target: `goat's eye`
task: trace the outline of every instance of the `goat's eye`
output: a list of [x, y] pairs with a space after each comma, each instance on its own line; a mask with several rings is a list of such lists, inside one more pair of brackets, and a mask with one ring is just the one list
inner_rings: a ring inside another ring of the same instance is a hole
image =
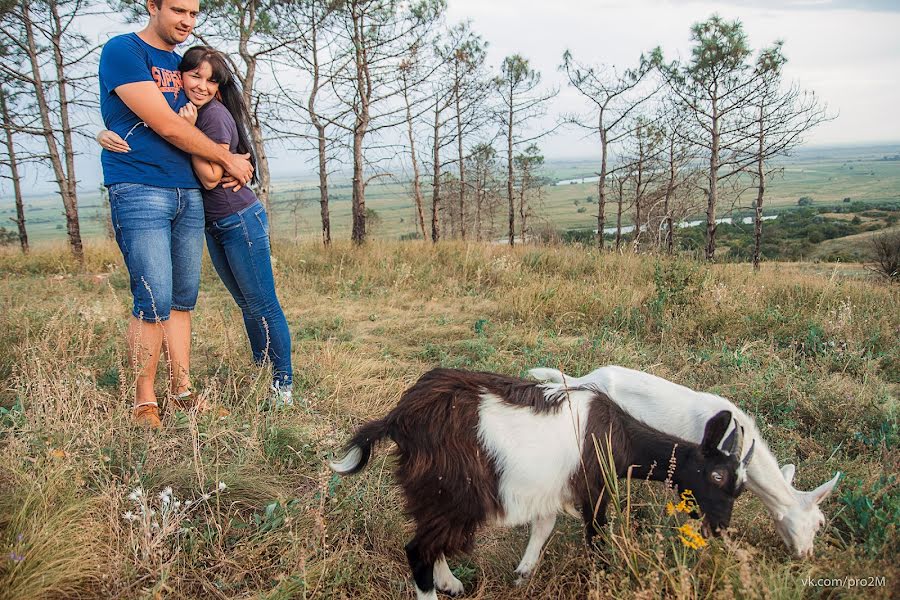
[[722, 483], [724, 480], [724, 475], [719, 471], [713, 471], [711, 475], [712, 480], [717, 483]]

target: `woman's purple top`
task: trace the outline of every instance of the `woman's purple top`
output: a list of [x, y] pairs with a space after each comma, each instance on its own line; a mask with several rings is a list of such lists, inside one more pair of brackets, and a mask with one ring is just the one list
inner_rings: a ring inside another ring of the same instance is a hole
[[[233, 153], [237, 152], [238, 138], [238, 132], [236, 122], [226, 107], [218, 99], [213, 99], [199, 110], [195, 126], [214, 142], [229, 145], [229, 150]], [[205, 217], [207, 223], [221, 219], [253, 204], [257, 199], [250, 187], [243, 187], [235, 193], [232, 189], [223, 188], [220, 184], [211, 190], [202, 189]]]

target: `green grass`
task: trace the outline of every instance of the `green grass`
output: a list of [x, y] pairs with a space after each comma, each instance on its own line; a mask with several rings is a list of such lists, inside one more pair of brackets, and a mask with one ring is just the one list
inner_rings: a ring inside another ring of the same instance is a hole
[[[841, 470], [846, 476], [823, 508], [828, 522], [819, 535], [815, 559], [796, 562], [783, 547], [762, 504], [748, 493], [737, 501], [730, 540], [714, 540], [700, 552], [681, 547], [661, 488], [636, 482], [606, 534], [603, 558], [585, 553], [579, 521], [562, 517], [534, 578], [525, 589], [512, 586], [512, 571], [525, 547], [527, 531], [488, 529], [478, 536], [474, 555], [449, 561], [471, 596], [487, 598], [830, 597], [864, 592], [803, 587], [805, 577], [886, 576], [888, 587], [864, 590], [866, 597], [890, 598], [897, 585], [896, 480], [880, 478], [900, 466], [896, 421], [900, 374], [900, 291], [863, 274], [809, 264], [765, 263], [757, 275], [748, 266], [660, 260], [647, 256], [611, 255], [575, 248], [373, 241], [360, 249], [341, 242], [326, 251], [314, 244], [275, 244], [277, 288], [294, 335], [295, 395], [304, 399], [292, 412], [259, 413], [269, 374], [252, 366], [238, 309], [205, 261], [201, 297], [194, 316], [193, 381], [214, 403], [213, 413], [200, 417], [168, 412], [162, 433], [150, 434], [129, 427], [132, 374], [124, 350], [124, 328], [131, 301], [119, 251], [110, 243], [90, 243], [85, 268], [75, 266], [63, 246], [39, 248], [27, 259], [10, 249], [0, 255], [0, 598], [412, 598], [403, 546], [412, 533], [383, 448], [359, 477], [337, 478], [323, 463], [362, 421], [383, 415], [418, 376], [438, 364], [521, 375], [533, 366], [553, 366], [577, 375], [608, 362], [644, 369], [696, 388], [725, 395], [756, 416], [779, 461], [797, 463], [796, 486], [809, 490]], [[159, 528], [122, 517], [140, 510], [128, 496], [139, 485], [158, 514], [163, 510], [157, 495], [170, 486], [176, 498], [194, 503]]]

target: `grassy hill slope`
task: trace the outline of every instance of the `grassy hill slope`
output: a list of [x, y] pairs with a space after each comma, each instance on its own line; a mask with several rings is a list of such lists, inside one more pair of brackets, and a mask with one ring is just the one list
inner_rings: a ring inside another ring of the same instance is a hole
[[[746, 493], [736, 504], [731, 535], [697, 551], [681, 545], [676, 528], [683, 523], [663, 510], [670, 497], [661, 486], [632, 481], [628, 517], [616, 513], [603, 543], [603, 559], [586, 554], [579, 522], [565, 516], [548, 544], [536, 575], [524, 588], [513, 587], [513, 571], [527, 540], [526, 530], [488, 530], [478, 537], [474, 555], [449, 560], [471, 598], [796, 598], [846, 594], [889, 599], [900, 584], [898, 519], [900, 508], [897, 400], [900, 389], [900, 290], [869, 279], [813, 272], [810, 266], [768, 262], [757, 275], [746, 265], [714, 265], [631, 256], [602, 255], [576, 248], [373, 242], [361, 248], [279, 244], [275, 247], [277, 287], [293, 332], [297, 395], [306, 401], [289, 412], [261, 413], [269, 376], [252, 365], [239, 312], [207, 262], [194, 321], [193, 381], [215, 406], [203, 416], [166, 411], [162, 433], [134, 430], [129, 423], [130, 383], [123, 333], [130, 304], [127, 276], [114, 245], [89, 244], [85, 270], [74, 267], [62, 247], [41, 249], [28, 258], [0, 252], [0, 598], [412, 598], [403, 546], [410, 536], [386, 447], [377, 451], [365, 473], [342, 480], [323, 465], [362, 421], [384, 414], [423, 371], [439, 365], [522, 374], [531, 366], [555, 366], [577, 375], [609, 362], [640, 368], [696, 388], [721, 393], [754, 415], [779, 461], [797, 463], [796, 486], [810, 490], [840, 470], [846, 476], [823, 507], [828, 520], [818, 537], [815, 559], [791, 560], [760, 501]], [[885, 587], [849, 590], [804, 587], [803, 579], [885, 576]], [[626, 505], [624, 481], [617, 498]]]

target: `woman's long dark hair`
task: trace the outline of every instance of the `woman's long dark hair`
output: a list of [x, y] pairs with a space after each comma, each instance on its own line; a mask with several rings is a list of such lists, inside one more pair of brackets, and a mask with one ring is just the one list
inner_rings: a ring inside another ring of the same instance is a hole
[[235, 120], [238, 134], [237, 153], [242, 154], [249, 153], [251, 164], [255, 167], [251, 183], [257, 182], [256, 171], [256, 155], [249, 134], [251, 121], [248, 106], [245, 104], [241, 90], [225, 56], [220, 52], [208, 46], [194, 46], [186, 51], [179, 65], [179, 69], [182, 73], [196, 69], [205, 62], [211, 66], [212, 76], [210, 80], [218, 84], [218, 98], [226, 108]]

